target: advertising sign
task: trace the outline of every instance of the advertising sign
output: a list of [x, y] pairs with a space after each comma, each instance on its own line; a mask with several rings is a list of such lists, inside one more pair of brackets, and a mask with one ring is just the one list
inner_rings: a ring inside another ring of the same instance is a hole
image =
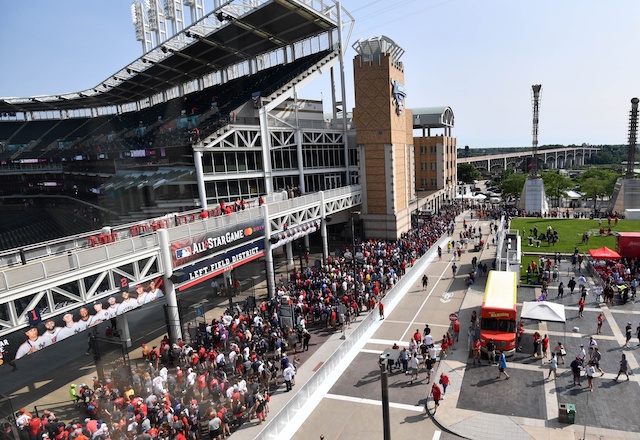
[[[158, 278], [147, 283], [138, 283], [131, 291], [122, 289], [120, 294], [109, 296], [105, 302], [99, 301], [89, 304], [78, 309], [77, 313], [69, 312], [65, 314], [61, 318], [40, 318], [41, 310], [29, 310], [30, 326], [24, 329], [25, 339], [17, 347], [15, 356], [16, 360], [29, 355], [54, 344], [57, 342], [90, 329], [106, 321], [110, 321], [110, 326], [107, 330], [107, 336], [111, 336], [115, 329], [115, 317], [163, 297], [162, 284], [162, 278]], [[37, 316], [37, 320], [30, 319]]]
[[171, 250], [173, 266], [175, 268], [182, 266], [191, 262], [199, 260], [209, 255], [216, 254], [229, 248], [235, 246], [264, 237], [264, 219], [260, 218], [230, 226], [225, 228], [207, 232], [199, 236], [190, 237], [177, 241], [171, 243]]
[[181, 271], [185, 273], [186, 277], [185, 282], [178, 287], [179, 292], [206, 280], [222, 274], [226, 270], [238, 267], [248, 262], [264, 256], [264, 240], [257, 240], [253, 242], [228, 251], [215, 256], [206, 260], [197, 262], [192, 265], [182, 268]]

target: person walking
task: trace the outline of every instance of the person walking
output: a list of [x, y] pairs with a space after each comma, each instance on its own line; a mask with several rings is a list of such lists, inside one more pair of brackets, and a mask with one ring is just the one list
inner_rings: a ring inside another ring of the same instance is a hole
[[566, 350], [561, 342], [558, 342], [557, 345], [554, 350], [555, 355], [557, 360], [564, 364], [564, 359], [566, 355]]
[[[431, 393], [434, 403], [434, 414], [435, 414], [439, 406], [439, 402], [441, 399], [442, 394], [440, 388], [436, 382], [434, 382], [431, 389]], [[427, 406], [427, 402], [425, 402], [425, 410], [429, 411], [428, 410]]]
[[495, 343], [493, 339], [494, 338], [490, 338], [486, 345], [488, 358], [489, 363], [493, 365], [494, 364], [496, 363], [496, 360]]
[[597, 318], [597, 330], [596, 334], [601, 334], [601, 331], [604, 320], [604, 314], [602, 313], [600, 313]]
[[474, 343], [473, 350], [473, 358], [474, 362], [473, 365], [475, 366], [477, 360], [478, 365], [481, 365], [481, 344], [479, 339], [476, 339]]
[[587, 365], [585, 369], [586, 377], [587, 375], [588, 385], [589, 391], [592, 392], [593, 390], [593, 378], [595, 371], [595, 369], [592, 361], [590, 361]]
[[632, 327], [631, 322], [628, 322], [628, 323], [625, 328], [625, 337], [626, 339], [625, 348], [628, 348], [632, 333]]
[[579, 317], [583, 317], [584, 308], [585, 304], [585, 300], [584, 298], [580, 298], [579, 302], [578, 300], [579, 312]]
[[499, 373], [497, 379], [500, 379], [503, 373], [506, 377], [506, 380], [510, 379], [510, 377], [506, 371], [507, 367], [506, 359], [505, 354], [501, 351], [499, 356], [498, 365]]
[[425, 273], [422, 278], [422, 287], [423, 291], [427, 289], [429, 280], [428, 281], [428, 277]]
[[551, 354], [551, 358], [549, 362], [550, 366], [549, 367], [549, 372], [547, 378], [548, 379], [550, 379], [552, 374], [554, 375], [554, 379], [558, 378], [557, 377], [557, 367], [558, 361], [555, 352]]
[[410, 379], [410, 383], [413, 384], [414, 377], [415, 375], [415, 380], [419, 380], [418, 371], [419, 363], [418, 361], [417, 354], [413, 354], [411, 357], [410, 361], [411, 373]]
[[455, 277], [457, 270], [457, 265], [454, 263], [453, 262], [452, 269], [452, 273], [453, 277]]
[[459, 342], [459, 337], [461, 325], [458, 319], [455, 320], [452, 325], [453, 329], [453, 338], [455, 342]]
[[627, 379], [627, 381], [629, 380], [628, 369], [628, 362], [625, 354], [622, 354], [621, 360], [619, 364], [620, 365], [618, 374], [614, 380], [618, 381], [619, 376], [622, 374], [626, 375]]
[[571, 362], [570, 367], [573, 374], [573, 385], [576, 385], [576, 381], [578, 386], [581, 386], [581, 372], [582, 362], [580, 358], [581, 357], [577, 357]]
[[570, 294], [573, 295], [576, 284], [575, 277], [571, 277], [570, 281], [568, 282], [567, 286], [570, 290]]
[[441, 400], [444, 400], [445, 398], [447, 388], [450, 382], [449, 378], [445, 373], [441, 373], [439, 380], [439, 383], [442, 387], [442, 393]]
[[564, 292], [564, 284], [565, 283], [561, 282], [560, 283], [558, 286], [558, 293], [557, 298], [563, 298]]
[[378, 305], [380, 319], [383, 320], [384, 318], [384, 305], [380, 299]]

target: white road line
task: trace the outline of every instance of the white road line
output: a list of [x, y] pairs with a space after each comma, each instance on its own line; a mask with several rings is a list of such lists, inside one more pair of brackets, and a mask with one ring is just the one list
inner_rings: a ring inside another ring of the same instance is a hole
[[[402, 324], [407, 324], [412, 325], [415, 323], [408, 321], [402, 321], [392, 320], [385, 318], [385, 322], [387, 323]], [[445, 325], [441, 324], [429, 324], [430, 327], [438, 327], [449, 328], [450, 326], [449, 324]]]
[[393, 346], [394, 343], [397, 344], [402, 347], [404, 346], [408, 347], [409, 343], [408, 342], [380, 339], [370, 339], [365, 343], [368, 344], [375, 344]]
[[361, 353], [378, 354], [378, 355], [383, 353], [383, 351], [382, 350], [364, 349], [364, 348], [360, 350]]
[[[433, 292], [437, 284], [442, 280], [444, 275], [449, 269], [449, 264], [456, 262], [456, 256], [455, 249], [453, 249], [453, 259], [447, 263], [447, 267], [441, 274], [436, 282], [431, 286], [433, 286], [424, 300], [422, 304], [414, 316], [410, 324], [400, 338], [402, 341], [413, 326], [418, 316]], [[468, 229], [476, 226], [481, 220], [477, 218], [473, 226], [469, 225]], [[451, 278], [450, 285], [453, 283], [455, 277]], [[451, 240], [451, 236], [447, 240], [447, 242]]]
[[435, 431], [433, 435], [432, 440], [439, 440], [441, 436], [441, 431]]
[[417, 318], [427, 301], [431, 296], [438, 283], [442, 280], [443, 274], [447, 271], [448, 267], [441, 274], [435, 284], [433, 282], [433, 286], [426, 297], [409, 324], [399, 340], [404, 340], [405, 337], [410, 330], [413, 326]]
[[[340, 395], [330, 394], [326, 394], [324, 398], [327, 398], [349, 402], [381, 406], [382, 402], [378, 400], [366, 399]], [[424, 412], [424, 407], [421, 405], [412, 405], [390, 402], [388, 407], [399, 409], [416, 412]]]

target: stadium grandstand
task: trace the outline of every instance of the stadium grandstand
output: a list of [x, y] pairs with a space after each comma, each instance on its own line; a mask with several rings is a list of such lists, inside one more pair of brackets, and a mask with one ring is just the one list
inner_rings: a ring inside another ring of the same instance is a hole
[[[348, 142], [350, 122], [344, 110], [325, 120], [322, 101], [299, 99], [296, 92], [329, 69], [343, 69], [343, 50], [347, 45], [342, 32], [354, 23], [350, 14], [332, 2], [295, 0], [234, 0], [215, 4], [213, 11], [206, 11], [202, 0], [188, 3], [165, 2], [168, 6], [146, 11], [137, 0], [133, 5], [134, 23], [144, 54], [91, 89], [67, 94], [18, 98], [0, 98], [0, 203], [4, 206], [0, 218], [0, 251], [66, 236], [180, 212], [209, 209], [224, 203], [257, 203], [258, 198], [313, 192], [358, 183], [356, 142]], [[159, 19], [164, 22], [163, 29], [172, 29], [172, 35], [155, 31]], [[341, 107], [334, 88], [332, 92], [332, 108]], [[191, 17], [191, 24], [177, 19], [183, 16]], [[186, 9], [178, 15], [176, 6]], [[344, 80], [341, 85], [344, 103]]]

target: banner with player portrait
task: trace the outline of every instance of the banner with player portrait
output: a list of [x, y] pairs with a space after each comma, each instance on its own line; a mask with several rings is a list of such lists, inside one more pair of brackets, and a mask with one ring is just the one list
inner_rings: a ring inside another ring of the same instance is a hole
[[40, 310], [30, 311], [30, 326], [24, 330], [25, 338], [18, 346], [15, 353], [15, 360], [22, 358], [70, 337], [91, 329], [97, 330], [97, 326], [104, 322], [109, 322], [105, 330], [106, 336], [113, 336], [116, 329], [116, 323], [115, 318], [119, 315], [123, 314], [164, 297], [162, 289], [163, 278], [159, 277], [146, 283], [142, 283], [129, 287], [128, 281], [122, 284], [120, 292], [108, 297], [105, 301], [96, 301], [92, 304], [88, 304], [80, 308], [75, 312], [69, 312], [58, 318], [31, 319], [31, 315], [40, 317]]

